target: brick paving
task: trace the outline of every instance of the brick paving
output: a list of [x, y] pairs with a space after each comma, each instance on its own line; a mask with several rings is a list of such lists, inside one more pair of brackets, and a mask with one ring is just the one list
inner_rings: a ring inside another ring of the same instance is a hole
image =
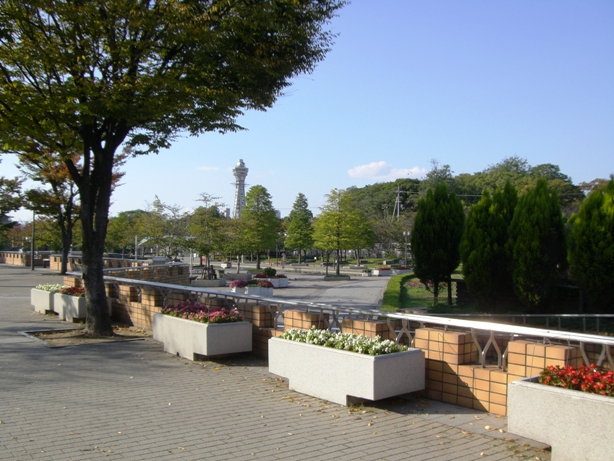
[[265, 362], [247, 354], [224, 360], [193, 362], [164, 353], [160, 344], [151, 340], [52, 348], [19, 335], [20, 331], [71, 327], [64, 322], [34, 312], [29, 303], [29, 289], [39, 283], [58, 283], [61, 278], [43, 270], [32, 271], [0, 264], [0, 460], [256, 460], [466, 460], [551, 459], [541, 444], [505, 433], [506, 419], [468, 409], [413, 397], [389, 399], [373, 404], [348, 408], [289, 391], [287, 381], [269, 373]]

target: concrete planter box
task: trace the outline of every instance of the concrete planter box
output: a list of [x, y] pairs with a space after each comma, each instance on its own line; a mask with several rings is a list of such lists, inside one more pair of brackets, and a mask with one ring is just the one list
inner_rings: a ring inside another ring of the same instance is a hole
[[220, 265], [222, 269], [225, 269], [232, 268], [232, 263], [230, 262], [226, 262], [228, 263], [221, 263]]
[[31, 291], [31, 304], [36, 312], [43, 313], [43, 314], [49, 311], [54, 311], [54, 293], [46, 291], [33, 288]]
[[254, 287], [232, 288], [232, 292], [240, 293], [248, 295], [257, 296], [268, 297], [273, 296], [273, 288], [265, 288], [256, 286]]
[[67, 322], [72, 322], [78, 319], [86, 319], [86, 297], [79, 297], [58, 293], [54, 293], [54, 310], [58, 315], [59, 319], [69, 321]]
[[195, 355], [214, 356], [245, 352], [250, 352], [252, 348], [252, 325], [248, 321], [216, 324], [208, 324], [187, 320], [158, 313], [154, 315], [153, 330], [153, 339], [163, 343], [165, 351], [191, 360], [195, 360]]
[[262, 280], [269, 281], [273, 286], [273, 288], [283, 288], [288, 287], [288, 279], [286, 278], [257, 278], [257, 280]]
[[363, 272], [361, 273], [362, 277], [370, 277], [372, 276], [372, 272]]
[[508, 431], [552, 446], [552, 460], [557, 461], [572, 461], [606, 459], [614, 453], [611, 437], [614, 432], [614, 398], [541, 384], [537, 382], [537, 376], [516, 381], [508, 385]]
[[392, 274], [392, 270], [384, 270], [374, 269], [372, 273], [373, 273], [374, 276], [391, 276]]
[[410, 269], [393, 269], [392, 272], [393, 275], [398, 275], [412, 272], [412, 270]]
[[423, 390], [425, 386], [425, 355], [421, 349], [412, 349], [408, 351], [378, 356], [372, 356], [297, 342], [278, 338], [270, 338], [269, 343], [269, 372], [288, 378], [290, 388], [296, 391], [343, 405], [348, 405], [348, 397], [353, 397], [371, 400], [377, 400], [416, 391]]

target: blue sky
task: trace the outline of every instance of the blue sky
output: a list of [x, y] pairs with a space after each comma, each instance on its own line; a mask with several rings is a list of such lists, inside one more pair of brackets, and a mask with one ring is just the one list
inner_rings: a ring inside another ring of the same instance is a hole
[[[531, 165], [554, 163], [576, 183], [614, 174], [614, 1], [470, 1], [356, 0], [342, 9], [329, 27], [338, 35], [330, 53], [312, 74], [300, 76], [269, 112], [247, 112], [238, 122], [249, 131], [222, 135], [210, 133], [196, 138], [182, 138], [161, 154], [131, 159], [125, 166], [126, 175], [113, 197], [112, 213], [146, 207], [158, 196], [164, 203], [181, 205], [187, 210], [199, 205], [198, 194], [206, 192], [232, 207], [234, 196], [232, 169], [241, 157], [249, 169], [247, 187], [259, 184], [267, 188], [283, 217], [288, 214], [298, 193], [305, 194], [315, 214], [325, 201], [325, 195], [333, 188], [359, 187], [402, 177], [421, 178], [430, 168], [431, 158], [450, 165], [454, 174], [477, 172], [510, 156], [524, 157]], [[3, 176], [16, 175], [7, 157], [0, 166]], [[30, 213], [19, 213], [14, 216], [27, 220]]]

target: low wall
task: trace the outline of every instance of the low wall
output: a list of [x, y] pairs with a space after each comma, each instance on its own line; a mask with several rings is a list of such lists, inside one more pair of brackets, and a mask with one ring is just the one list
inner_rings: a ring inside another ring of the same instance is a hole
[[[17, 266], [30, 267], [31, 265], [31, 258], [29, 253], [24, 253], [8, 251], [0, 252], [0, 263]], [[34, 267], [43, 267], [43, 257], [38, 257], [40, 258], [34, 257]]]
[[[508, 342], [502, 338], [496, 338], [501, 351], [507, 347], [507, 370], [502, 370], [495, 364], [482, 367], [478, 362], [478, 350], [470, 333], [432, 328], [416, 328], [413, 346], [425, 352], [426, 396], [432, 399], [502, 415], [507, 415], [508, 384], [520, 379], [536, 375], [546, 366], [580, 366], [582, 362], [580, 347], [556, 344], [545, 344], [539, 341], [519, 340]], [[268, 339], [279, 336], [286, 330], [293, 328], [308, 329], [312, 327], [324, 329], [330, 325], [330, 314], [307, 312], [297, 309], [283, 310], [284, 325], [281, 329], [275, 322], [275, 313], [282, 308], [274, 303], [255, 300], [250, 302], [241, 301], [236, 304], [237, 308], [252, 325], [253, 353], [263, 358], [268, 358]], [[154, 314], [160, 312], [164, 304], [188, 299], [189, 292], [164, 292], [156, 288], [141, 288], [106, 281], [107, 296], [113, 300], [113, 319], [148, 330], [152, 330]], [[385, 320], [352, 319], [342, 320], [342, 331], [372, 337], [379, 336], [385, 339], [394, 339]], [[180, 266], [174, 266], [167, 268], [152, 268], [141, 273], [160, 281], [182, 278], [189, 284], [188, 268]], [[199, 301], [210, 306], [235, 305], [230, 293], [227, 295], [199, 297]], [[599, 346], [585, 345], [585, 351], [590, 361], [597, 362], [600, 351]], [[65, 277], [64, 283], [68, 285], [80, 285], [81, 279], [74, 277]], [[480, 337], [481, 348], [486, 339]], [[139, 272], [131, 270], [122, 273]]]

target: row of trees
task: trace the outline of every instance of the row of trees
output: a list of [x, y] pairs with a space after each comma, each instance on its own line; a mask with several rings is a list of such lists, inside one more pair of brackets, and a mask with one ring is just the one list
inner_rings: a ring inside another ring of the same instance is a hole
[[440, 182], [419, 202], [411, 239], [416, 275], [433, 289], [436, 303], [440, 283], [447, 280], [449, 291], [451, 274], [462, 261], [462, 270], [468, 289], [492, 310], [513, 296], [529, 307], [540, 310], [548, 307], [554, 287], [569, 278], [579, 286], [590, 306], [597, 309], [611, 311], [614, 306], [614, 292], [610, 289], [614, 266], [614, 176], [605, 188], [592, 191], [569, 220], [567, 230], [556, 191], [549, 188], [547, 180], [539, 179], [534, 187], [519, 195], [509, 181], [492, 193], [485, 189], [480, 200], [470, 211], [465, 221], [462, 204], [454, 192], [449, 190], [446, 182]]
[[362, 212], [353, 205], [352, 197], [344, 191], [335, 189], [327, 196], [329, 200], [315, 220], [304, 194], [299, 194], [288, 217], [284, 220], [277, 218], [270, 194], [262, 185], [256, 185], [249, 189], [245, 198], [245, 205], [240, 219], [228, 219], [219, 211], [224, 205], [208, 194], [201, 194], [202, 205], [190, 213], [184, 212], [180, 206], [163, 204], [157, 197], [149, 211], [138, 210], [123, 212], [110, 220], [106, 243], [107, 251], [125, 250], [134, 247], [135, 236], [139, 235], [138, 241], [146, 242], [147, 247], [159, 247], [164, 254], [172, 256], [185, 249], [197, 251], [208, 258], [213, 253], [220, 253], [228, 256], [249, 253], [254, 254], [259, 268], [261, 253], [276, 249], [298, 250], [299, 262], [306, 250], [317, 248], [327, 255], [335, 252], [336, 270], [338, 275], [342, 250], [354, 249], [359, 254], [361, 249], [371, 248], [374, 244], [374, 232]]

